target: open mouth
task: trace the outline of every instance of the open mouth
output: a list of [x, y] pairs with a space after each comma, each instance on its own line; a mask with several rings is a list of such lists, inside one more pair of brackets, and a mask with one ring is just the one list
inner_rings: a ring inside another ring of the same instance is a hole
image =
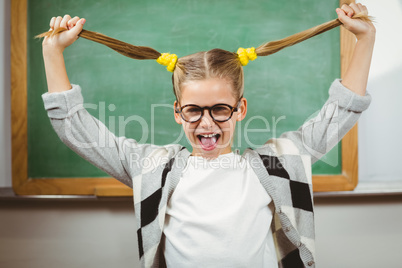
[[209, 134], [203, 134], [197, 135], [198, 138], [200, 142], [202, 149], [208, 151], [215, 149], [217, 145], [217, 143], [221, 135], [216, 133], [213, 133]]

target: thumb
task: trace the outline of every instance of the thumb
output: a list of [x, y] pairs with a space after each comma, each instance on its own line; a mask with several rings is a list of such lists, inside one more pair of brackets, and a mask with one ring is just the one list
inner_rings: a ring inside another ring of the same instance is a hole
[[74, 27], [70, 30], [72, 34], [76, 35], [78, 38], [79, 33], [81, 32], [86, 21], [83, 17], [82, 19], [79, 20]]
[[349, 23], [353, 20], [351, 18], [346, 15], [345, 11], [339, 8], [337, 8], [336, 11], [338, 15], [338, 18], [344, 25]]

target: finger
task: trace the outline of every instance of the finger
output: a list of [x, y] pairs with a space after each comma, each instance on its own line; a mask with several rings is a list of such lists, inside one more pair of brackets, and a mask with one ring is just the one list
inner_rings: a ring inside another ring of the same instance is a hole
[[361, 9], [363, 13], [363, 14], [368, 15], [368, 10], [366, 6], [364, 4], [363, 6], [362, 4]]
[[354, 12], [352, 8], [348, 5], [344, 4], [345, 5], [342, 5], [341, 9], [345, 12], [347, 16], [352, 17], [354, 14]]
[[62, 22], [62, 18], [63, 17], [59, 16], [55, 19], [54, 28], [54, 30], [58, 29], [60, 26], [61, 20]]
[[354, 14], [357, 14], [361, 12], [361, 10], [358, 4], [352, 3], [351, 2], [350, 7], [354, 10]]
[[83, 17], [82, 19], [80, 19], [70, 31], [72, 32], [72, 34], [76, 35], [78, 39], [78, 37], [79, 33], [81, 32], [86, 21]]
[[53, 28], [55, 23], [56, 17], [52, 17], [50, 21], [50, 24], [49, 25], [52, 30]]
[[344, 9], [337, 8], [336, 11], [338, 15], [338, 19], [344, 24], [349, 23], [347, 22], [351, 22], [349, 21], [352, 20], [347, 14]]
[[67, 23], [71, 18], [71, 16], [69, 15], [65, 15], [62, 20], [60, 24], [60, 27], [67, 29]]
[[67, 23], [67, 25], [68, 29], [72, 29], [76, 24], [78, 22], [80, 18], [77, 16], [73, 17], [75, 18], [70, 19]]

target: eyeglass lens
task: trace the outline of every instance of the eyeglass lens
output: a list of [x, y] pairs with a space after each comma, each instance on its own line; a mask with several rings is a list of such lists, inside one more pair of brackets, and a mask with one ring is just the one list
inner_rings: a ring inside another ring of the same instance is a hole
[[[202, 117], [203, 111], [200, 107], [191, 105], [184, 108], [183, 109], [181, 113], [184, 120], [191, 122], [193, 122], [197, 121]], [[228, 106], [222, 105], [218, 105], [211, 108], [211, 112], [212, 116], [215, 121], [226, 121], [231, 117], [232, 111]]]

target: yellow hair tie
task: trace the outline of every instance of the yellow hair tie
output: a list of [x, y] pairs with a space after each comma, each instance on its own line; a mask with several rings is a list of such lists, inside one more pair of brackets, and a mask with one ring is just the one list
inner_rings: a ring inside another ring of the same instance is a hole
[[246, 66], [248, 64], [249, 60], [253, 61], [254, 60], [257, 58], [257, 53], [256, 55], [255, 48], [253, 47], [245, 49], [243, 48], [239, 48], [237, 51], [238, 56], [241, 64], [242, 66]]
[[173, 72], [175, 68], [176, 63], [178, 58], [176, 54], [162, 53], [160, 57], [156, 60], [159, 64], [166, 66], [168, 71]]

